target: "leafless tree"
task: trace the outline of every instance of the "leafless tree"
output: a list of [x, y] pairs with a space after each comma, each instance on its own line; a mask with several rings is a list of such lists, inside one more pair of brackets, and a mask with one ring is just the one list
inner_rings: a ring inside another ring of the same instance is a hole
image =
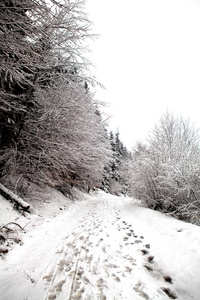
[[[167, 112], [161, 119], [159, 124], [154, 127], [149, 137], [147, 145], [138, 147], [134, 152], [134, 159], [132, 167], [133, 176], [132, 189], [135, 196], [145, 200], [148, 206], [153, 208], [162, 210], [167, 212], [171, 212], [183, 218], [190, 216], [197, 223], [200, 209], [200, 172], [199, 167], [200, 159], [199, 134], [195, 127], [191, 125], [189, 121], [186, 121], [181, 118], [176, 118]], [[185, 207], [187, 207], [185, 214], [183, 212]], [[188, 212], [190, 206], [191, 212]], [[192, 203], [192, 205], [187, 205]]]
[[21, 131], [15, 148], [11, 151], [6, 153], [6, 164], [4, 170], [7, 174], [14, 164], [15, 166], [15, 172], [38, 183], [47, 183], [52, 186], [57, 186], [62, 187], [64, 183], [67, 188], [71, 185], [82, 187], [86, 187], [89, 185], [98, 185], [101, 179], [103, 172], [104, 166], [110, 158], [109, 142], [105, 130], [105, 125], [100, 115], [96, 113], [96, 106], [92, 101], [90, 94], [86, 92], [84, 87], [75, 83], [71, 82], [71, 84], [61, 85], [55, 89], [55, 86], [46, 90], [40, 88], [34, 95], [40, 102], [40, 106], [37, 111], [33, 110], [28, 113], [27, 118]]
[[30, 108], [37, 107], [38, 103], [34, 95], [35, 86], [39, 85], [44, 87], [64, 76], [70, 80], [81, 76], [81, 71], [86, 68], [83, 57], [83, 52], [81, 48], [83, 40], [89, 36], [89, 28], [90, 24], [83, 10], [84, 1], [69, 1], [21, 0], [2, 0], [0, 4], [0, 95], [0, 147], [6, 147], [16, 141], [20, 131], [23, 126], [26, 115]]

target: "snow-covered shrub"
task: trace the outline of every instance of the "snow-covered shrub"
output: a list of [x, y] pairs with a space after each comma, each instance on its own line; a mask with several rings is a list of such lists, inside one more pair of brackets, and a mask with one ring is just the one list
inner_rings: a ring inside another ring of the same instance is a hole
[[0, 257], [4, 259], [4, 255], [9, 252], [13, 245], [17, 243], [17, 244], [22, 245], [22, 242], [21, 233], [25, 231], [24, 230], [20, 225], [14, 222], [9, 222], [9, 223], [4, 225], [0, 227]]
[[132, 187], [132, 194], [136, 197], [145, 201], [146, 205], [151, 208], [161, 210], [165, 212], [170, 212], [181, 218], [196, 222], [196, 218], [192, 217], [199, 214], [200, 188], [200, 158], [199, 135], [198, 131], [187, 121], [185, 121], [181, 118], [176, 118], [167, 112], [161, 119], [159, 124], [155, 126], [149, 136], [147, 145], [138, 145], [135, 149], [133, 155], [133, 160], [131, 168], [132, 174], [130, 182]]

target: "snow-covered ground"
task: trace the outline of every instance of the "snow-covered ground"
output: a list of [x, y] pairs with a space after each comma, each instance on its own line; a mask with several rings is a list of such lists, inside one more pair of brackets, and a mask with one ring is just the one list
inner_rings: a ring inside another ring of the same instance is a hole
[[54, 190], [42, 203], [38, 201], [34, 213], [25, 217], [21, 216], [13, 210], [9, 202], [1, 197], [0, 223], [4, 224], [12, 221], [17, 223], [27, 231], [19, 233], [20, 243], [14, 245], [12, 250], [0, 259], [0, 300], [38, 300], [49, 299], [66, 300], [74, 299], [93, 300], [97, 299], [118, 300], [166, 299], [195, 300], [200, 300], [200, 227], [183, 222], [143, 207], [138, 202], [127, 197], [117, 197], [101, 192], [91, 195], [79, 194], [79, 201], [73, 202]]

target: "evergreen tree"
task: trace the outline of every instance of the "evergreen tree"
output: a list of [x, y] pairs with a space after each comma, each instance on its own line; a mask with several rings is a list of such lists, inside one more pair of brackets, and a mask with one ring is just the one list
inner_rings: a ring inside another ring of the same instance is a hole
[[121, 193], [126, 194], [127, 190], [128, 192], [128, 187], [126, 179], [126, 170], [124, 169], [128, 159], [130, 158], [130, 154], [127, 150], [123, 143], [120, 139], [118, 130], [115, 134], [111, 131], [109, 134], [109, 138], [111, 146], [112, 152], [112, 158], [109, 162], [109, 164], [105, 167], [104, 178], [103, 182], [102, 187], [105, 191], [115, 194], [119, 194]]
[[32, 101], [32, 85], [34, 74], [34, 62], [36, 62], [38, 54], [33, 51], [31, 41], [37, 30], [28, 14], [30, 14], [31, 9], [36, 9], [36, 7], [32, 1], [12, 0], [2, 0], [0, 4], [0, 18], [1, 22], [0, 27], [0, 57], [1, 61], [0, 68], [0, 94], [1, 98], [0, 121], [0, 147], [6, 147], [10, 144], [16, 141], [18, 133], [20, 129], [25, 115], [27, 111], [27, 106], [30, 106]]

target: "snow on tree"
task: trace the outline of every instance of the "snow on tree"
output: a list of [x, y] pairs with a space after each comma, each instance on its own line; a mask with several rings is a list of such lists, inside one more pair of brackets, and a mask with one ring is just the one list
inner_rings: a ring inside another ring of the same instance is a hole
[[180, 218], [188, 219], [194, 223], [199, 223], [200, 201], [200, 171], [199, 167], [200, 159], [199, 134], [195, 127], [191, 125], [189, 121], [186, 121], [181, 118], [176, 118], [167, 112], [161, 119], [159, 124], [154, 127], [149, 136], [148, 145], [139, 145], [134, 149], [133, 160], [131, 168], [131, 178], [132, 194], [136, 197], [142, 199], [149, 207], [178, 215]]
[[128, 162], [130, 158], [130, 154], [125, 147], [120, 139], [118, 130], [115, 134], [111, 131], [109, 135], [110, 142], [112, 150], [112, 158], [109, 162], [105, 168], [104, 177], [104, 179], [102, 183], [102, 187], [105, 191], [118, 195], [122, 193], [125, 194], [128, 192], [128, 187], [126, 178]]
[[83, 1], [77, 1], [14, 0], [13, 0], [2, 0], [0, 6], [0, 18], [2, 21], [0, 27], [0, 55], [1, 59], [0, 70], [0, 93], [1, 97], [0, 124], [0, 146], [3, 147], [14, 144], [25, 120], [27, 111], [34, 106], [38, 104], [33, 94], [36, 86], [55, 82], [58, 78], [63, 76], [73, 78], [77, 77], [76, 69], [83, 70], [83, 60], [81, 52], [81, 41], [88, 37], [89, 23], [83, 12]]
[[29, 115], [20, 134], [15, 158], [19, 166], [18, 173], [22, 173], [27, 177], [35, 178], [36, 181], [40, 180], [48, 183], [53, 186], [65, 183], [80, 186], [84, 180], [93, 184], [99, 182], [105, 164], [109, 157], [109, 145], [101, 118], [95, 114], [95, 108], [91, 100], [90, 95], [86, 94], [84, 87], [78, 86], [74, 82], [70, 86], [60, 85], [58, 89], [39, 90], [36, 96], [40, 101], [41, 107], [38, 109], [37, 114], [33, 110]]
[[91, 80], [84, 75], [87, 65], [83, 52], [83, 42], [86, 38], [91, 37], [89, 33], [90, 23], [84, 11], [84, 1], [80, 0], [47, 1], [43, 0], [4, 0], [0, 3], [2, 24], [0, 26], [0, 53], [1, 57], [0, 72], [0, 90], [1, 96], [0, 119], [0, 171], [2, 179], [17, 176], [16, 182], [23, 178], [40, 183], [46, 183], [64, 190], [69, 190], [69, 185], [87, 186], [99, 183], [104, 167], [110, 156], [109, 144], [105, 130], [105, 126], [100, 115], [96, 114], [96, 105], [87, 87]]

